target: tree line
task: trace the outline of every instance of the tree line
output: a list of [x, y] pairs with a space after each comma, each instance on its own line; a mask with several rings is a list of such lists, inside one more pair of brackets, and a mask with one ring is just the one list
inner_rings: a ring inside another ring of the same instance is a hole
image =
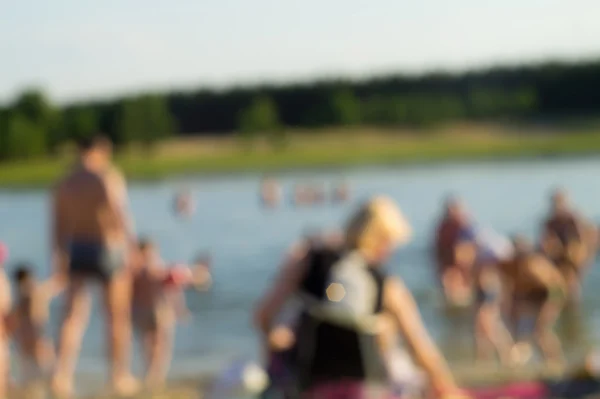
[[225, 91], [203, 90], [141, 95], [109, 101], [81, 103], [58, 107], [50, 103], [42, 92], [34, 90], [25, 91], [12, 103], [0, 110], [0, 160], [26, 158], [56, 153], [65, 143], [100, 130], [109, 135], [118, 146], [138, 143], [150, 147], [168, 135], [225, 135], [236, 134], [250, 144], [255, 137], [265, 135], [276, 144], [285, 144], [285, 128], [313, 128], [364, 125], [390, 127], [427, 127], [458, 120], [517, 120], [597, 115], [600, 110], [600, 60], [576, 63], [551, 63], [513, 67], [499, 67], [457, 74], [431, 73], [420, 76], [395, 75], [360, 81], [334, 80], [300, 84], [274, 85], [235, 88]]

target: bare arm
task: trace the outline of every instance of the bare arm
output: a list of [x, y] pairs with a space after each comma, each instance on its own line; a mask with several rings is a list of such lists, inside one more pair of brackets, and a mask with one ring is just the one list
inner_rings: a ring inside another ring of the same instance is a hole
[[548, 289], [558, 288], [566, 292], [567, 290], [567, 285], [563, 277], [560, 273], [548, 260], [541, 256], [537, 256], [531, 260], [529, 267], [529, 271], [533, 278]]
[[548, 220], [543, 226], [541, 234], [540, 243], [543, 250], [547, 255], [553, 256], [563, 250], [562, 242], [550, 226], [550, 222]]
[[412, 295], [400, 280], [390, 278], [386, 283], [384, 289], [384, 307], [392, 314], [396, 317], [399, 324], [400, 332], [403, 336], [407, 344], [414, 354], [416, 360], [423, 368], [428, 375], [433, 386], [438, 392], [443, 394], [450, 393], [457, 391], [457, 387], [444, 359], [429, 336], [423, 324], [416, 304]]
[[62, 193], [62, 189], [59, 185], [54, 191], [52, 195], [51, 222], [51, 243], [54, 273], [59, 276], [63, 276], [66, 265], [66, 241], [67, 237], [65, 205]]
[[124, 177], [121, 172], [114, 168], [111, 173], [111, 178], [114, 189], [115, 202], [119, 205], [120, 218], [122, 221], [123, 227], [127, 235], [133, 243], [135, 240], [135, 229], [129, 206], [129, 200], [127, 190], [127, 185]]
[[254, 320], [255, 324], [260, 331], [267, 334], [271, 326], [272, 320], [279, 312], [287, 300], [295, 291], [298, 287], [305, 273], [306, 266], [303, 261], [307, 251], [307, 246], [303, 243], [294, 246], [285, 259], [280, 273], [273, 283], [270, 289], [260, 302], [254, 315]]

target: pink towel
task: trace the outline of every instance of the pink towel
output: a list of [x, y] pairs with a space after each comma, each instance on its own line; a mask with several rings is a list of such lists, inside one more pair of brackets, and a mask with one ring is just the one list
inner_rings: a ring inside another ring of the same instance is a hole
[[497, 399], [509, 397], [512, 399], [545, 399], [549, 396], [546, 386], [540, 382], [524, 382], [520, 383], [515, 383], [499, 387], [495, 387], [469, 390], [468, 393], [475, 399]]

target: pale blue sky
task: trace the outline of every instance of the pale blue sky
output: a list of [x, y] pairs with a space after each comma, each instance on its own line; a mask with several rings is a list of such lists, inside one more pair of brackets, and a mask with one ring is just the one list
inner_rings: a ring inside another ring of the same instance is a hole
[[222, 86], [259, 81], [303, 80], [312, 77], [335, 76], [361, 76], [390, 71], [411, 72], [434, 69], [463, 69], [475, 66], [552, 58], [574, 58], [600, 56], [600, 0], [205, 0], [0, 0], [0, 102], [9, 100], [24, 86], [42, 86], [56, 101], [109, 96], [145, 89], [192, 88], [203, 86]]

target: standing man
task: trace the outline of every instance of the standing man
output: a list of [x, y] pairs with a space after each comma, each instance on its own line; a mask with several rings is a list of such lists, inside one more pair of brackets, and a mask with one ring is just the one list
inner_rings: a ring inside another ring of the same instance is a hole
[[80, 160], [57, 185], [53, 194], [52, 223], [52, 245], [56, 271], [67, 279], [65, 312], [59, 336], [57, 362], [52, 384], [54, 392], [62, 396], [70, 396], [73, 392], [73, 379], [82, 338], [89, 319], [90, 299], [87, 284], [94, 281], [101, 284], [106, 315], [111, 384], [117, 394], [129, 395], [138, 389], [138, 385], [130, 373], [129, 356], [131, 341], [131, 278], [128, 264], [133, 242], [132, 226], [126, 207], [126, 186], [122, 175], [110, 163], [112, 149], [109, 141], [101, 136], [79, 141]]

